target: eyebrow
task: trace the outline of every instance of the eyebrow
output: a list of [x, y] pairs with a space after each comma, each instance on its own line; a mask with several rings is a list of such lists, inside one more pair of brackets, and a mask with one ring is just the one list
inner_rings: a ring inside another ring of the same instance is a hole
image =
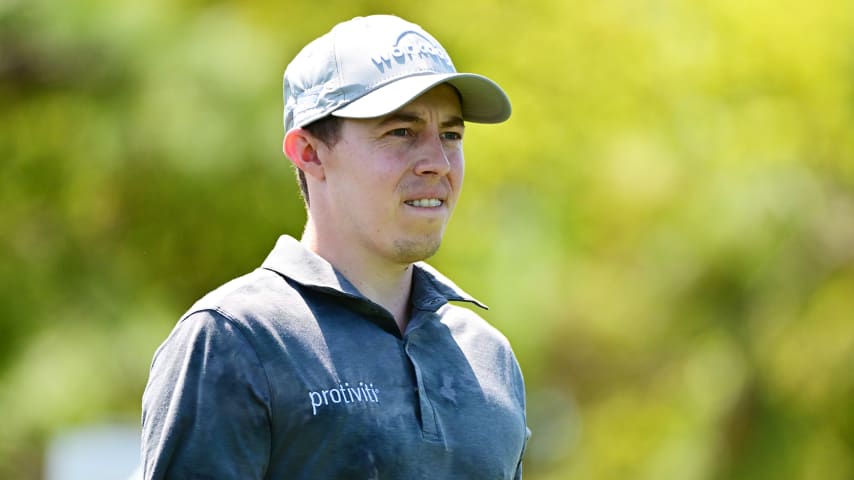
[[[426, 121], [421, 117], [415, 114], [406, 112], [393, 112], [381, 120], [378, 124], [378, 126], [382, 127], [392, 123], [411, 123], [422, 124]], [[464, 127], [465, 125], [464, 120], [458, 116], [454, 116], [444, 121], [439, 126], [443, 128], [456, 127]]]
[[444, 128], [453, 127], [465, 127], [464, 119], [458, 116], [454, 116], [449, 119], [441, 123], [440, 126]]

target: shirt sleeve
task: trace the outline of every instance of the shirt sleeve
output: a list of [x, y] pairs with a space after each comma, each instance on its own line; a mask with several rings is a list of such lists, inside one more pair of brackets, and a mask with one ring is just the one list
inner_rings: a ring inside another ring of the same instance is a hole
[[143, 398], [141, 454], [145, 479], [263, 479], [269, 461], [271, 444], [269, 388], [266, 375], [255, 351], [234, 323], [218, 312], [206, 310], [194, 313], [182, 320], [155, 354]]
[[532, 433], [530, 429], [526, 425], [526, 431], [525, 444], [524, 444], [518, 460], [517, 467], [514, 477], [514, 480], [522, 480], [523, 468], [523, 459], [524, 455], [527, 445], [529, 439]]
[[514, 476], [514, 480], [522, 480], [523, 474], [523, 460], [526, 449], [531, 436], [532, 432], [527, 424], [526, 399], [525, 384], [521, 369], [514, 354], [513, 356], [513, 368], [517, 395], [520, 400], [525, 426], [525, 433], [524, 442], [519, 457], [516, 471]]

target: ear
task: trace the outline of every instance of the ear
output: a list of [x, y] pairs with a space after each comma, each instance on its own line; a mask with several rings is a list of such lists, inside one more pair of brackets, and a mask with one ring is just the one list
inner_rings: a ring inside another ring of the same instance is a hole
[[296, 128], [287, 132], [283, 141], [283, 151], [296, 167], [305, 173], [319, 180], [323, 180], [325, 176], [323, 165], [318, 154], [318, 147], [322, 147], [321, 142], [313, 136], [307, 130], [300, 128]]

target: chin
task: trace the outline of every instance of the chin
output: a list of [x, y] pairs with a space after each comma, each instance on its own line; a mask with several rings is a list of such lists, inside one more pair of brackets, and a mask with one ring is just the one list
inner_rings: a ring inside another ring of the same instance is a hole
[[394, 242], [394, 248], [395, 256], [400, 263], [412, 263], [424, 260], [433, 256], [439, 249], [442, 237], [438, 236], [434, 238], [408, 239], [399, 239]]

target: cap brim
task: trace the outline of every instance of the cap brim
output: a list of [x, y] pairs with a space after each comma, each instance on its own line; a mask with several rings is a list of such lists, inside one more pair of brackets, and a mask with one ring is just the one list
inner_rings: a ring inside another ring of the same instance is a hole
[[406, 105], [425, 92], [438, 84], [447, 83], [455, 87], [460, 94], [462, 114], [464, 120], [476, 123], [499, 123], [509, 119], [511, 112], [510, 101], [505, 93], [495, 82], [481, 75], [464, 73], [451, 73], [449, 74], [430, 74], [406, 77], [392, 82], [377, 89], [332, 112], [331, 115], [344, 118], [373, 118], [388, 114]]

